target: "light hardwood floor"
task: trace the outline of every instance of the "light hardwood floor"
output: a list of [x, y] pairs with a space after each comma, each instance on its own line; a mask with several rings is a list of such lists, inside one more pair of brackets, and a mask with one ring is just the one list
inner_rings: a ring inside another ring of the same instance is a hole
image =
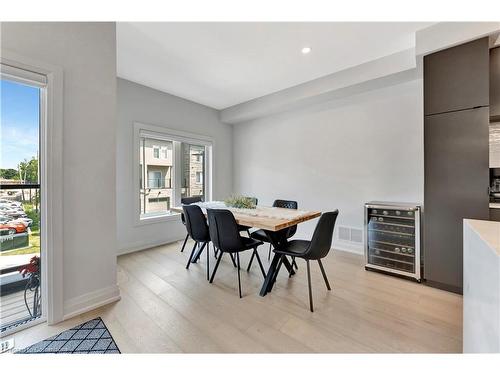
[[[79, 316], [54, 326], [42, 324], [15, 334], [18, 349], [97, 316], [102, 317], [122, 352], [195, 352], [244, 352], [248, 353], [281, 352], [462, 352], [462, 297], [412, 282], [364, 270], [362, 256], [333, 250], [323, 263], [333, 288], [331, 292], [327, 291], [317, 264], [312, 264], [313, 293], [316, 312], [309, 312], [305, 263], [299, 261], [299, 272], [290, 279], [282, 271], [272, 292], [263, 298], [258, 295], [263, 280], [256, 261], [250, 273], [242, 271], [242, 299], [238, 299], [236, 270], [227, 258], [222, 261], [213, 284], [206, 281], [205, 255], [198, 264], [192, 264], [189, 270], [184, 269], [190, 249], [189, 242], [184, 253], [179, 253], [181, 242], [118, 257], [118, 278], [122, 299], [118, 302]], [[261, 246], [260, 253], [267, 269], [267, 247]], [[242, 256], [242, 264], [246, 267], [250, 252]], [[212, 269], [216, 261], [212, 256], [210, 260]]]

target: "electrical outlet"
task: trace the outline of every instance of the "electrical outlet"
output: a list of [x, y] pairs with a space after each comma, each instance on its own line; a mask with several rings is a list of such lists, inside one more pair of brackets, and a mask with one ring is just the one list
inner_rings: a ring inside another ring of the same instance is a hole
[[14, 338], [13, 338], [3, 341], [0, 342], [0, 353], [5, 353], [3, 352], [11, 351], [14, 347]]

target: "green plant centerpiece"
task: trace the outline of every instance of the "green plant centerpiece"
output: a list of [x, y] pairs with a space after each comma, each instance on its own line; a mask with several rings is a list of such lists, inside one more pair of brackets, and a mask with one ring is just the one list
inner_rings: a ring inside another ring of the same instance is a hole
[[224, 202], [226, 206], [234, 208], [243, 209], [255, 209], [257, 200], [253, 197], [249, 197], [236, 195], [233, 195], [225, 200]]

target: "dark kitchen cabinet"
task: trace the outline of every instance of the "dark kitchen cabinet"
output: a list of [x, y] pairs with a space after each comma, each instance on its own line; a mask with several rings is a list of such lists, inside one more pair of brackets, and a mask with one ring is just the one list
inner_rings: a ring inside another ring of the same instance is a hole
[[469, 109], [448, 113], [426, 116], [424, 120], [425, 172], [424, 199], [424, 277], [429, 285], [456, 292], [462, 293], [463, 243], [463, 218], [468, 218], [489, 220], [489, 198], [487, 188], [489, 184], [489, 107]]
[[493, 121], [500, 121], [500, 46], [491, 50], [490, 51], [490, 116]]
[[488, 38], [486, 37], [471, 42], [434, 53], [424, 57], [424, 114], [428, 115], [490, 105], [489, 104], [489, 63], [490, 57], [489, 53]]

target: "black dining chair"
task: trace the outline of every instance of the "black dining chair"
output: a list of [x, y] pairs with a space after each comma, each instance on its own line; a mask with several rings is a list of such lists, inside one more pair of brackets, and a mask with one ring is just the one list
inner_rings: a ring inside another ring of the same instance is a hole
[[339, 212], [336, 210], [334, 211], [325, 213], [320, 217], [312, 237], [311, 241], [301, 240], [293, 240], [287, 243], [286, 247], [279, 249], [275, 249], [274, 252], [281, 255], [275, 274], [276, 278], [285, 256], [290, 256], [305, 259], [307, 266], [307, 272], [309, 295], [310, 312], [313, 312], [313, 303], [310, 268], [310, 260], [317, 260], [328, 291], [332, 289], [331, 288], [321, 260], [328, 255], [331, 247], [335, 223]]
[[204, 215], [201, 208], [197, 205], [183, 205], [183, 209], [186, 221], [186, 227], [188, 234], [195, 242], [187, 263], [186, 268], [188, 270], [193, 258], [197, 247], [201, 246], [199, 253], [201, 255], [206, 245], [207, 275], [207, 280], [209, 280], [209, 256], [210, 232]]
[[[250, 231], [251, 227], [246, 226], [242, 225], [238, 225], [238, 229], [240, 232], [245, 231], [247, 232], [248, 236], [250, 236]], [[253, 200], [256, 207], [258, 204], [258, 198], [254, 197], [246, 197]]]
[[253, 253], [257, 259], [262, 273], [265, 279], [266, 275], [263, 265], [257, 252], [257, 247], [263, 244], [262, 242], [246, 237], [241, 236], [235, 219], [231, 211], [223, 209], [207, 209], [210, 237], [215, 247], [219, 250], [219, 255], [209, 283], [212, 283], [222, 258], [225, 253], [229, 253], [230, 257], [235, 253], [238, 272], [238, 284], [239, 296], [241, 299], [240, 261], [239, 252], [253, 249]]
[[[260, 229], [250, 233], [250, 237], [263, 242], [269, 243], [268, 260], [270, 260], [272, 245], [270, 240], [265, 231]], [[298, 202], [290, 200], [284, 200], [278, 199], [273, 202], [273, 207], [285, 208], [292, 209], [298, 209]], [[288, 228], [282, 229], [287, 232], [286, 234], [286, 239], [291, 238], [296, 233], [297, 229], [297, 225], [293, 226]], [[248, 271], [250, 268], [253, 260], [253, 256], [250, 260], [248, 267]]]
[[[188, 205], [194, 203], [201, 202], [202, 200], [200, 196], [195, 196], [197, 197], [189, 197], [181, 198], [181, 204], [184, 205]], [[187, 241], [189, 237], [189, 233], [187, 233], [181, 249], [181, 252], [183, 252], [185, 248]], [[186, 221], [184, 213], [181, 213], [181, 220], [184, 226], [186, 226]]]

